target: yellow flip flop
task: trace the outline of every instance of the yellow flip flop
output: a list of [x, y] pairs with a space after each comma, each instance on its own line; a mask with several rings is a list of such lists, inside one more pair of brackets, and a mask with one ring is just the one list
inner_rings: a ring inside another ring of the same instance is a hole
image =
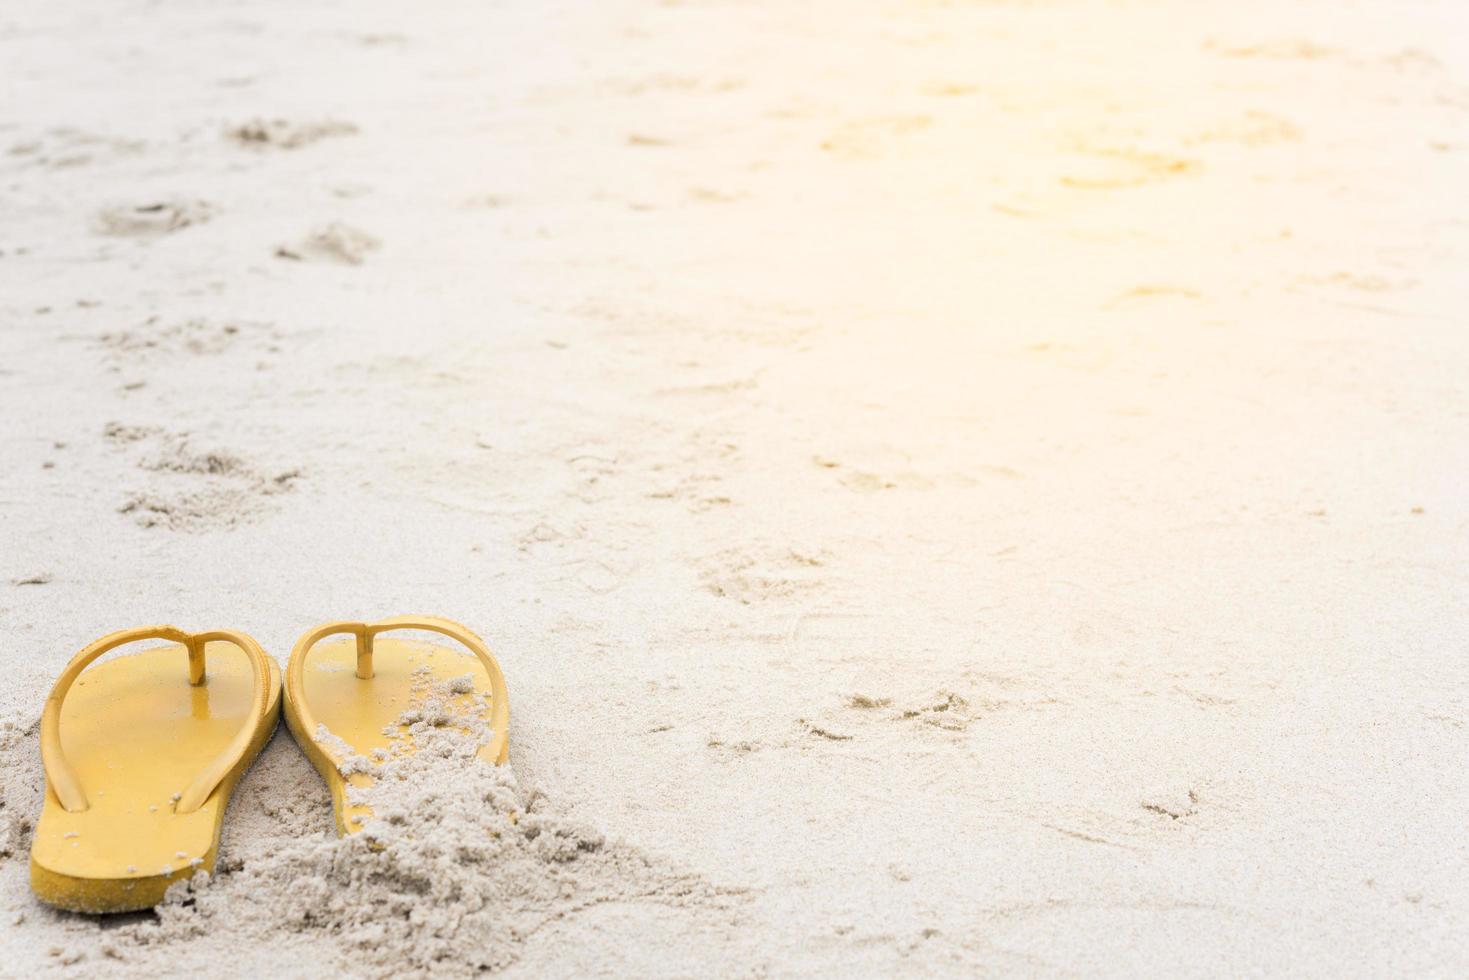
[[[351, 757], [381, 758], [390, 752], [412, 752], [412, 734], [403, 718], [433, 685], [454, 692], [451, 703], [457, 713], [477, 712], [486, 722], [490, 736], [477, 752], [479, 759], [498, 765], [508, 756], [508, 699], [502, 670], [482, 640], [465, 626], [442, 618], [407, 616], [372, 623], [336, 622], [319, 625], [300, 637], [293, 650], [285, 674], [285, 714], [288, 727], [330, 788], [339, 835], [358, 833], [371, 815], [371, 807], [347, 799], [347, 786], [363, 789], [373, 785], [373, 776], [347, 764]], [[380, 634], [396, 630], [430, 631], [458, 641], [471, 655], [447, 646], [404, 639], [383, 638]], [[324, 643], [319, 641], [336, 634], [349, 638]]]
[[[249, 635], [227, 630], [190, 634], [171, 626], [148, 626], [112, 633], [81, 650], [66, 667], [47, 698], [41, 721], [41, 753], [47, 788], [32, 847], [30, 884], [41, 901], [70, 910], [97, 913], [139, 910], [158, 905], [170, 884], [214, 867], [224, 813], [236, 782], [273, 733], [278, 719], [281, 685], [279, 667]], [[172, 643], [121, 656], [86, 670], [100, 656], [122, 645], [153, 638]], [[228, 655], [232, 645], [243, 655]]]

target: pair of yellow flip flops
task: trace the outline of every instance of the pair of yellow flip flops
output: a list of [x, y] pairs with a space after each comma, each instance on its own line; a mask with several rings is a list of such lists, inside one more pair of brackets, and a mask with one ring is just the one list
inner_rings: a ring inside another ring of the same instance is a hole
[[[224, 813], [234, 786], [275, 731], [284, 687], [287, 726], [330, 787], [338, 832], [346, 835], [360, 830], [370, 810], [348, 799], [347, 786], [369, 787], [373, 777], [361, 771], [341, 774], [348, 758], [385, 752], [391, 738], [402, 751], [406, 712], [429, 682], [451, 682], [459, 710], [478, 713], [489, 733], [477, 756], [498, 765], [508, 753], [508, 702], [502, 670], [481, 639], [462, 625], [441, 618], [408, 616], [369, 623], [335, 622], [315, 627], [297, 640], [283, 679], [277, 663], [247, 634], [226, 630], [190, 634], [170, 626], [139, 627], [110, 634], [85, 647], [66, 667], [48, 697], [41, 720], [41, 752], [47, 788], [32, 847], [31, 882], [36, 895], [49, 904], [77, 911], [114, 913], [158, 905], [169, 885], [215, 865]], [[442, 645], [381, 636], [396, 630], [428, 631], [457, 640], [472, 656]], [[145, 640], [168, 640], [169, 646], [152, 647], [85, 669], [112, 649]]]

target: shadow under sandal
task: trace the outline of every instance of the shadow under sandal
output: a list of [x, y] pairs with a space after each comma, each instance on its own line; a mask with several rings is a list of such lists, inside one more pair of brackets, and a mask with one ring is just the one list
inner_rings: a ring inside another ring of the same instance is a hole
[[[215, 866], [224, 814], [233, 788], [274, 731], [279, 716], [281, 679], [279, 667], [248, 634], [225, 630], [191, 634], [170, 626], [148, 626], [112, 633], [85, 648], [73, 658], [52, 689], [42, 715], [40, 741], [47, 788], [31, 851], [31, 885], [41, 901], [70, 910], [97, 913], [132, 911], [157, 906], [169, 885]], [[86, 670], [95, 660], [121, 645], [153, 639], [171, 643], [123, 655]]]
[[[349, 798], [348, 789], [365, 790], [374, 784], [373, 764], [415, 752], [413, 724], [428, 702], [445, 715], [434, 724], [453, 724], [465, 730], [482, 725], [486, 733], [475, 757], [491, 764], [502, 764], [508, 756], [508, 698], [501, 668], [482, 640], [463, 625], [437, 617], [405, 616], [372, 623], [338, 622], [319, 625], [302, 636], [293, 649], [285, 676], [285, 713], [289, 729], [329, 786], [339, 835], [361, 832], [373, 813], [369, 805]], [[427, 631], [450, 637], [470, 652], [434, 643], [381, 636], [395, 630]], [[337, 634], [346, 638], [322, 643]]]

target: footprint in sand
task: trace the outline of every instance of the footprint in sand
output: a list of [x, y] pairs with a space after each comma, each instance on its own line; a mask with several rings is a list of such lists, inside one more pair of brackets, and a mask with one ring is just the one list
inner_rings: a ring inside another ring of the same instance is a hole
[[1170, 785], [1154, 788], [1140, 800], [1140, 808], [1164, 822], [1178, 822], [1197, 815], [1200, 796], [1196, 790], [1187, 786]]
[[213, 206], [204, 201], [172, 200], [138, 205], [116, 206], [105, 208], [98, 213], [96, 220], [97, 229], [100, 234], [117, 237], [158, 238], [210, 220], [215, 212]]
[[968, 699], [950, 690], [940, 689], [930, 694], [906, 699], [895, 706], [894, 699], [887, 697], [877, 697], [859, 693], [846, 698], [845, 707], [862, 715], [877, 717], [893, 722], [919, 724], [953, 732], [963, 732], [979, 717]]
[[701, 564], [700, 582], [710, 594], [746, 605], [772, 600], [787, 599], [819, 589], [822, 584], [822, 570], [829, 555], [822, 549], [789, 550], [760, 555], [739, 549], [730, 549], [707, 557]]
[[31, 586], [39, 586], [49, 584], [53, 581], [53, 575], [47, 572], [33, 574], [19, 577], [12, 580], [11, 584], [16, 587]]
[[295, 122], [283, 119], [266, 119], [258, 118], [226, 130], [226, 138], [248, 149], [263, 150], [276, 149], [289, 150], [298, 149], [328, 138], [356, 135], [360, 131], [355, 124], [342, 121]]
[[812, 462], [820, 468], [834, 471], [841, 485], [852, 491], [860, 493], [875, 493], [887, 490], [905, 489], [910, 490], [932, 490], [937, 484], [932, 480], [908, 469], [889, 474], [881, 474], [849, 467], [837, 461], [821, 456], [815, 456]]
[[70, 127], [56, 127], [48, 130], [44, 138], [13, 144], [7, 154], [21, 163], [57, 170], [89, 164], [94, 161], [99, 153], [118, 155], [139, 153], [145, 146], [144, 141], [119, 138], [95, 134]]
[[278, 352], [279, 333], [266, 324], [242, 322], [221, 322], [200, 318], [168, 322], [154, 315], [133, 328], [102, 333], [97, 338], [97, 344], [118, 360], [135, 356], [159, 354], [199, 356], [212, 356], [230, 351], [243, 342], [269, 353]]
[[272, 498], [291, 491], [302, 473], [297, 468], [268, 468], [225, 450], [199, 450], [188, 433], [110, 423], [103, 431], [103, 440], [117, 447], [134, 447], [134, 468], [146, 476], [146, 486], [129, 494], [118, 508], [118, 513], [131, 517], [140, 527], [160, 527], [178, 531], [197, 531], [227, 528], [256, 519], [267, 511]]
[[920, 730], [930, 728], [956, 734], [965, 732], [979, 717], [967, 698], [951, 691], [941, 689], [928, 695], [895, 700], [890, 697], [879, 697], [858, 693], [845, 698], [840, 708], [826, 710], [817, 715], [795, 719], [801, 737], [790, 744], [798, 748], [809, 748], [824, 742], [836, 743], [857, 741], [871, 734], [876, 723], [915, 726]]
[[361, 265], [370, 253], [381, 247], [381, 241], [369, 233], [341, 223], [332, 223], [316, 230], [295, 244], [278, 246], [274, 253], [277, 258], [296, 261], [311, 261], [355, 265]]

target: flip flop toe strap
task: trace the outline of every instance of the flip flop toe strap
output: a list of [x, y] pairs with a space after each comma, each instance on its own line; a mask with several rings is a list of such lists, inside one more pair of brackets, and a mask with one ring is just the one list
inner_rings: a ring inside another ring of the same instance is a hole
[[174, 812], [185, 814], [198, 810], [247, 752], [269, 709], [269, 668], [265, 652], [253, 638], [235, 631], [222, 630], [190, 634], [171, 626], [147, 626], [112, 633], [87, 646], [74, 657], [58, 679], [46, 701], [41, 720], [41, 753], [47, 784], [65, 810], [75, 812], [88, 810], [89, 802], [62, 749], [60, 734], [61, 705], [72, 684], [92, 662], [121, 645], [154, 638], [184, 645], [188, 654], [188, 683], [196, 686], [205, 683], [205, 644], [214, 641], [229, 642], [242, 649], [251, 663], [254, 681], [252, 710], [246, 723], [227, 747], [217, 755], [179, 795]]
[[357, 643], [356, 677], [365, 680], [373, 677], [373, 640], [379, 634], [393, 630], [417, 630], [438, 633], [457, 641], [475, 655], [486, 671], [491, 687], [491, 740], [479, 750], [479, 757], [498, 764], [505, 761], [508, 754], [508, 698], [504, 678], [498, 663], [485, 644], [476, 634], [461, 624], [439, 617], [405, 616], [382, 620], [374, 623], [344, 622], [327, 623], [310, 630], [297, 641], [288, 664], [285, 681], [287, 696], [291, 699], [307, 736], [314, 736], [317, 725], [306, 704], [304, 684], [304, 666], [306, 657], [317, 642], [331, 635], [353, 635]]

